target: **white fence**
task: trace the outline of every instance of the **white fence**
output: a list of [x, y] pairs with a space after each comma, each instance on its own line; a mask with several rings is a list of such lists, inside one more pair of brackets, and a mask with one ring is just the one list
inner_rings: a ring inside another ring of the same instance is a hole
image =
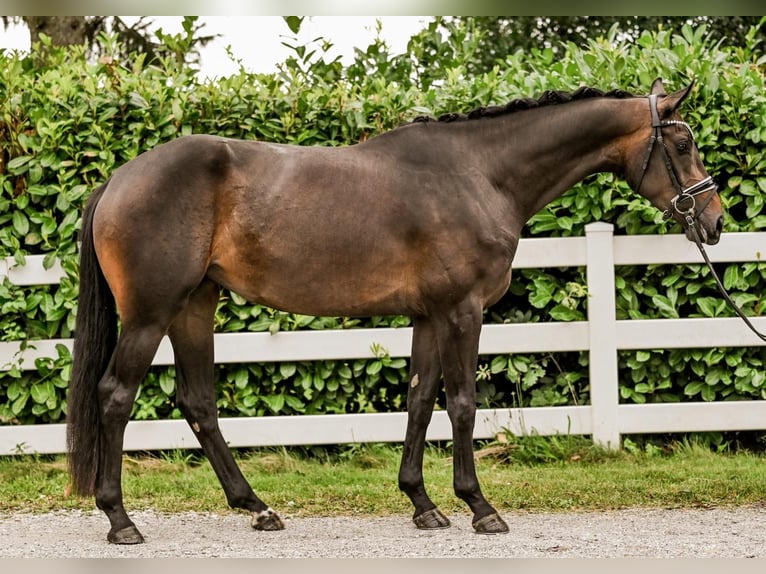
[[[586, 237], [521, 239], [513, 268], [586, 266], [589, 298], [587, 322], [485, 325], [480, 342], [481, 355], [513, 353], [589, 351], [591, 405], [575, 406], [478, 410], [474, 438], [490, 438], [504, 428], [518, 434], [586, 434], [602, 445], [619, 448], [621, 434], [766, 429], [766, 401], [751, 401], [669, 404], [619, 404], [617, 350], [760, 346], [765, 345], [737, 318], [615, 320], [615, 265], [630, 265], [702, 263], [695, 245], [679, 235], [651, 236], [614, 236], [611, 224], [595, 223], [586, 226]], [[372, 343], [383, 345], [392, 357], [410, 356], [411, 328], [393, 329], [388, 328], [297, 332], [217, 334], [215, 338], [215, 359], [217, 363], [373, 358]], [[406, 413], [319, 415], [221, 419], [222, 432], [232, 447], [403, 441], [406, 422]], [[198, 448], [198, 442], [184, 421], [130, 421], [125, 435], [125, 450]], [[20, 453], [65, 453], [65, 428], [63, 424], [0, 427], [0, 455]], [[761, 261], [766, 249], [766, 233], [726, 233], [718, 245], [706, 248], [713, 262]], [[21, 368], [33, 369], [36, 357], [56, 357], [55, 345], [59, 342], [71, 347], [71, 340], [43, 340], [22, 352], [19, 343], [0, 343], [0, 371], [20, 362]], [[58, 267], [44, 271], [41, 257], [28, 257], [26, 267], [14, 268], [12, 260], [0, 261], [0, 282], [4, 275], [18, 285], [57, 283], [63, 273]], [[432, 441], [452, 438], [446, 411], [436, 411], [426, 437]], [[173, 365], [172, 349], [165, 338], [153, 362], [157, 365]], [[751, 319], [756, 328], [766, 332], [766, 316]]]

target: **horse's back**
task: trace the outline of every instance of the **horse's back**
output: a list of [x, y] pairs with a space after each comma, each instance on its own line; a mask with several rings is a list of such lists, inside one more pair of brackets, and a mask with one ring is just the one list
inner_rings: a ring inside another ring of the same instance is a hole
[[[153, 283], [173, 282], [188, 290], [206, 277], [251, 299], [269, 306], [314, 315], [422, 314], [427, 300], [472, 290], [482, 259], [496, 254], [481, 241], [492, 235], [492, 227], [478, 217], [486, 208], [478, 202], [473, 176], [402, 161], [404, 150], [393, 136], [376, 144], [338, 148], [293, 146], [198, 135], [183, 137], [142, 154], [116, 171], [98, 209], [96, 231], [102, 235], [99, 253], [107, 263], [121, 260], [123, 268], [111, 272], [121, 277], [138, 272], [158, 278]], [[465, 253], [480, 248], [487, 253], [466, 258]], [[507, 268], [497, 271], [503, 282]]]

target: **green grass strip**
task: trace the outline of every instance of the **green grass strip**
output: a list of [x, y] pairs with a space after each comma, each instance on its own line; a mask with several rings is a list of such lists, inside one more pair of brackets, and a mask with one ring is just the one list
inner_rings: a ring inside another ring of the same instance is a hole
[[[593, 511], [626, 508], [682, 508], [763, 504], [766, 494], [766, 455], [745, 452], [717, 454], [702, 446], [684, 443], [662, 452], [658, 449], [614, 453], [600, 450], [583, 437], [530, 437], [522, 439], [512, 438], [477, 449], [477, 470], [486, 497], [501, 511]], [[397, 489], [397, 476], [401, 447], [388, 445], [341, 447], [338, 453], [308, 456], [305, 451], [270, 449], [237, 454], [242, 470], [260, 497], [282, 514], [293, 516], [334, 516], [411, 514], [410, 501]], [[228, 510], [222, 490], [207, 460], [193, 452], [176, 451], [149, 456], [125, 456], [123, 470], [125, 502], [128, 509], [153, 509], [164, 512], [196, 511], [219, 512]], [[70, 496], [64, 457], [0, 457], [0, 512], [45, 512], [60, 509], [95, 509], [93, 499]], [[426, 485], [432, 497], [445, 513], [467, 512], [467, 507], [452, 493], [452, 465], [448, 450], [428, 447], [424, 467]]]

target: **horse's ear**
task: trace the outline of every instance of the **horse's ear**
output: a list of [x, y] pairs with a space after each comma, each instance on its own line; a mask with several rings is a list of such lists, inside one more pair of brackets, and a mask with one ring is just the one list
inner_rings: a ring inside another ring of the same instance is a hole
[[655, 95], [662, 96], [666, 95], [666, 91], [663, 84], [662, 79], [659, 77], [653, 81], [650, 92], [651, 95]]
[[689, 95], [695, 82], [693, 81], [684, 88], [662, 98], [658, 104], [658, 109], [661, 117], [666, 118], [679, 108], [680, 106]]

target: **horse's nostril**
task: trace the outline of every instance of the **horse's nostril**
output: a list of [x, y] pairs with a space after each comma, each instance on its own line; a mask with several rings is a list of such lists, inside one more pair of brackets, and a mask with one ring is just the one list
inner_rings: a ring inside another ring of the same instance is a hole
[[719, 217], [716, 222], [716, 230], [719, 234], [722, 232], [723, 226], [723, 216], [719, 216]]

